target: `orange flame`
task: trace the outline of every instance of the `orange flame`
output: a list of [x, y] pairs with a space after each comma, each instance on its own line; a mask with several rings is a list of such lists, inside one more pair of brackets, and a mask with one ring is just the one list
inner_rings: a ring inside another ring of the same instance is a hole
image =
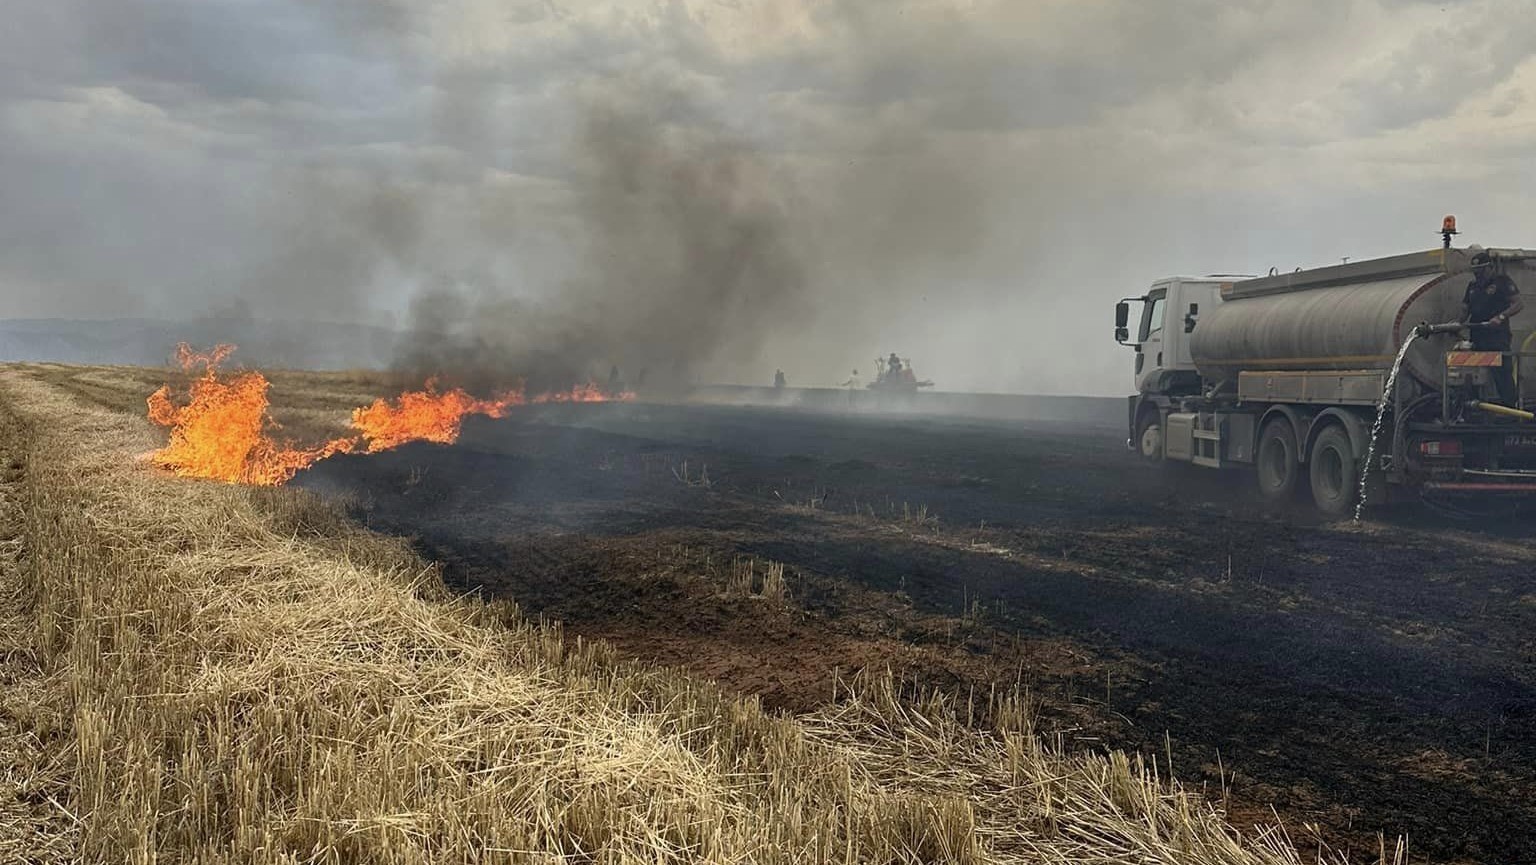
[[441, 393], [430, 379], [422, 390], [403, 393], [393, 400], [382, 399], [353, 411], [350, 425], [355, 433], [307, 449], [276, 441], [272, 434], [279, 426], [267, 415], [269, 382], [260, 372], [246, 372], [221, 380], [216, 367], [234, 351], [234, 345], [220, 345], [207, 352], [196, 352], [183, 343], [177, 349], [177, 361], [189, 373], [202, 366], [202, 374], [192, 382], [188, 401], [182, 406], [172, 401], [169, 385], [160, 388], [148, 398], [148, 419], [171, 430], [169, 444], [151, 456], [156, 464], [181, 475], [257, 485], [279, 485], [318, 460], [340, 453], [362, 451], [375, 454], [416, 440], [450, 444], [458, 439], [464, 418], [473, 414], [504, 418], [510, 408], [530, 403], [633, 401], [634, 393], [609, 394], [593, 382], [528, 398], [521, 389], [505, 392], [490, 399], [475, 398], [458, 387]]
[[615, 395], [611, 395], [606, 392], [597, 384], [589, 381], [585, 384], [576, 385], [568, 391], [544, 393], [533, 398], [532, 403], [601, 402], [613, 400], [628, 401], [634, 399], [635, 395], [629, 392], [625, 392]]
[[438, 394], [434, 381], [429, 380], [422, 391], [406, 392], [391, 402], [381, 398], [370, 405], [353, 411], [351, 425], [367, 442], [367, 452], [373, 453], [390, 449], [411, 441], [421, 440], [449, 444], [457, 440], [464, 417], [471, 414], [482, 414], [497, 418], [504, 417], [508, 408], [525, 403], [522, 391], [513, 391], [489, 400], [476, 399], [459, 388]]
[[177, 361], [189, 372], [201, 365], [204, 372], [192, 382], [188, 404], [178, 405], [171, 401], [169, 386], [163, 386], [148, 398], [149, 420], [172, 429], [168, 445], [153, 455], [154, 462], [183, 475], [259, 485], [279, 485], [318, 459], [351, 449], [352, 441], [339, 439], [314, 448], [295, 448], [277, 442], [270, 433], [278, 427], [267, 415], [269, 382], [258, 372], [249, 372], [221, 381], [216, 367], [235, 347], [223, 344], [206, 353], [196, 353], [184, 344], [178, 346]]

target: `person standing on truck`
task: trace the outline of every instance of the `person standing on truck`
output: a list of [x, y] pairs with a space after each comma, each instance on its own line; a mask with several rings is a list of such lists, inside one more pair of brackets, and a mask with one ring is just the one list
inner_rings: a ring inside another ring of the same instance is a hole
[[[1495, 262], [1488, 252], [1480, 252], [1472, 257], [1473, 278], [1466, 290], [1463, 301], [1465, 310], [1463, 321], [1471, 325], [1470, 332], [1474, 350], [1485, 351], [1509, 352], [1512, 345], [1512, 334], [1508, 320], [1523, 310], [1524, 306], [1516, 284], [1506, 275], [1499, 272]], [[1513, 407], [1519, 402], [1512, 367], [1514, 360], [1505, 357], [1505, 362], [1491, 371], [1501, 404]]]

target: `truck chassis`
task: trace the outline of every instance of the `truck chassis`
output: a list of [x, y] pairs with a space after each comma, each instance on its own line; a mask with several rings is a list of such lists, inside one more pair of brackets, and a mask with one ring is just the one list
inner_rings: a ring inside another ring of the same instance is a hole
[[1143, 393], [1128, 398], [1129, 447], [1153, 463], [1184, 462], [1207, 468], [1246, 467], [1255, 472], [1260, 494], [1272, 501], [1289, 500], [1306, 487], [1319, 510], [1334, 517], [1348, 514], [1356, 505], [1362, 471], [1368, 475], [1367, 500], [1380, 502], [1388, 488], [1438, 494], [1528, 494], [1536, 492], [1536, 426], [1484, 421], [1473, 408], [1489, 386], [1488, 369], [1499, 362], [1536, 369], [1529, 353], [1447, 352], [1445, 374], [1438, 392], [1396, 387], [1373, 436], [1388, 370], [1263, 370], [1242, 372], [1231, 395]]

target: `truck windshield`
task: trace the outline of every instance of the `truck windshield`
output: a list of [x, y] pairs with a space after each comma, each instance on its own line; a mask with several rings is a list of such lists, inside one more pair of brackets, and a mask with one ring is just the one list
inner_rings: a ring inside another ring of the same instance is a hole
[[1146, 342], [1151, 335], [1162, 330], [1166, 303], [1166, 290], [1161, 290], [1152, 293], [1144, 307], [1138, 338], [1138, 342]]

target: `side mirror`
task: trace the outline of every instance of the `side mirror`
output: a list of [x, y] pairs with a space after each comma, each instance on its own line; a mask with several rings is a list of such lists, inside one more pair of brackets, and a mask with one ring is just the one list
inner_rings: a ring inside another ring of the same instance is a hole
[[1189, 303], [1188, 312], [1184, 319], [1184, 331], [1186, 334], [1192, 332], [1196, 325], [1197, 318], [1199, 313], [1199, 307], [1197, 303]]
[[1115, 338], [1118, 343], [1124, 344], [1129, 338], [1129, 330], [1125, 327], [1117, 327], [1115, 330]]
[[1129, 303], [1125, 301], [1120, 301], [1115, 308], [1115, 325], [1118, 332], [1127, 328], [1129, 316]]

